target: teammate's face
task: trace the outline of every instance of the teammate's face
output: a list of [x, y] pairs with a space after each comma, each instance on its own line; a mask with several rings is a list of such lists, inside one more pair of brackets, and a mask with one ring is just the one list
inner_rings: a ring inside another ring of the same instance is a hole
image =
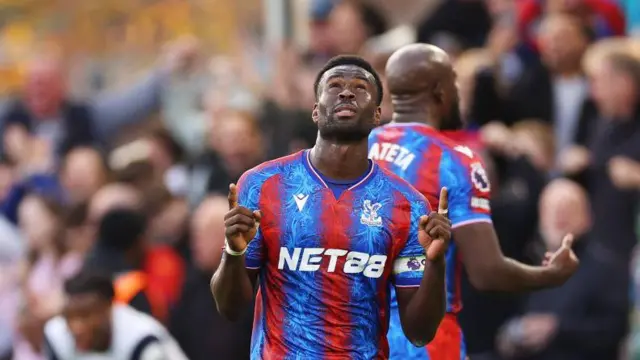
[[460, 102], [458, 90], [456, 83], [456, 77], [455, 73], [452, 73], [450, 78], [445, 83], [443, 102], [443, 114], [440, 126], [440, 130], [450, 131], [463, 129], [464, 125], [460, 110]]
[[379, 124], [381, 111], [377, 104], [378, 93], [375, 80], [372, 74], [357, 66], [346, 65], [333, 68], [324, 73], [320, 81], [317, 102], [314, 106], [313, 119], [318, 126], [321, 138], [339, 142], [357, 142], [367, 138], [372, 129]]
[[70, 296], [67, 301], [63, 310], [63, 314], [71, 333], [75, 340], [76, 346], [80, 351], [99, 351], [108, 349], [110, 341], [111, 315], [111, 304], [107, 301], [98, 295], [89, 293]]

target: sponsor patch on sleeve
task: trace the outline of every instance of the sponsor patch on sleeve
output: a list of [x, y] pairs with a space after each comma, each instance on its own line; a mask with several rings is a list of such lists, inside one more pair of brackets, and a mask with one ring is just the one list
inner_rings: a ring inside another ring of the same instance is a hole
[[471, 208], [478, 209], [486, 211], [490, 211], [490, 203], [489, 199], [476, 197], [472, 197], [471, 199], [471, 203], [470, 204]]
[[474, 188], [481, 193], [489, 193], [491, 189], [489, 179], [486, 171], [483, 166], [481, 162], [476, 162], [471, 164], [471, 168], [470, 177]]
[[393, 273], [395, 275], [404, 273], [409, 272], [424, 271], [426, 263], [426, 256], [422, 255], [421, 256], [401, 257], [395, 260], [393, 269]]

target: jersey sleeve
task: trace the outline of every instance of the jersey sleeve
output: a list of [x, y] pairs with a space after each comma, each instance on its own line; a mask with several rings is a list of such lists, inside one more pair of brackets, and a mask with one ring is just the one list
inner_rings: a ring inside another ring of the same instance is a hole
[[440, 181], [442, 187], [447, 187], [448, 191], [448, 206], [449, 210], [448, 214], [454, 228], [477, 222], [491, 222], [491, 210], [490, 205], [491, 185], [484, 164], [478, 155], [469, 151], [458, 156], [454, 153], [448, 154], [449, 159], [443, 158], [441, 165]]
[[422, 278], [426, 262], [426, 256], [425, 251], [418, 239], [419, 229], [419, 220], [421, 216], [428, 215], [431, 211], [428, 202], [424, 197], [421, 196], [411, 201], [411, 220], [409, 233], [406, 241], [403, 247], [394, 261], [392, 273], [392, 280], [396, 287], [412, 287], [419, 286]]
[[[259, 204], [261, 193], [262, 184], [264, 183], [264, 179], [254, 170], [250, 170], [243, 175], [238, 182], [238, 204], [252, 210], [259, 210]], [[258, 231], [253, 239], [249, 244], [245, 256], [245, 263], [247, 268], [253, 269], [257, 269], [261, 268], [264, 260], [264, 243], [261, 229], [258, 226]]]

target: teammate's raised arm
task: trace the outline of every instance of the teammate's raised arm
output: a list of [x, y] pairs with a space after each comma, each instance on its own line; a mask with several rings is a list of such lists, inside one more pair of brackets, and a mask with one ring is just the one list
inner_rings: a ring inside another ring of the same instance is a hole
[[[457, 317], [462, 308], [459, 282], [462, 268], [459, 264], [461, 257], [474, 287], [486, 290], [526, 290], [561, 284], [575, 271], [578, 260], [567, 245], [545, 266], [531, 267], [503, 257], [491, 221], [490, 197], [491, 187], [482, 159], [468, 146], [447, 137], [443, 132], [463, 129], [455, 71], [450, 58], [445, 51], [433, 45], [416, 43], [404, 46], [393, 53], [386, 64], [387, 89], [391, 95], [394, 111], [391, 123], [377, 128], [371, 133], [369, 140], [369, 156], [385, 168], [406, 180], [435, 205], [442, 187], [448, 187], [448, 215], [452, 224], [453, 242], [448, 248], [446, 258], [446, 275], [447, 312], [435, 338], [424, 350], [409, 345], [404, 335], [415, 343], [415, 330], [407, 327], [418, 317], [423, 324], [432, 323], [437, 315], [433, 312], [427, 320], [425, 313], [416, 309], [430, 302], [436, 304], [435, 294], [428, 294], [442, 288], [438, 271], [444, 272], [444, 264], [434, 261], [431, 252], [439, 253], [439, 242], [432, 241], [424, 258], [425, 266], [420, 268], [415, 250], [401, 251], [394, 272], [398, 304], [391, 302], [389, 337], [391, 360], [446, 358], [464, 358], [466, 354]], [[419, 286], [419, 289], [413, 293], [402, 286]]]
[[423, 346], [433, 339], [446, 310], [445, 271], [445, 256], [451, 235], [451, 223], [447, 216], [448, 210], [447, 189], [442, 187], [441, 192], [438, 212], [433, 212], [428, 216], [420, 217], [417, 239], [425, 254], [420, 261], [424, 261], [422, 277], [418, 287], [406, 287], [396, 284], [396, 290], [402, 327], [407, 338], [416, 346]]
[[229, 211], [225, 216], [225, 249], [221, 263], [211, 280], [211, 289], [219, 312], [228, 319], [234, 320], [238, 317], [253, 298], [255, 282], [257, 271], [245, 268], [245, 255], [251, 241], [256, 236], [260, 219], [260, 212], [256, 210], [252, 211], [245, 207], [238, 205], [238, 196], [236, 184], [231, 184], [229, 190]]
[[567, 235], [563, 241], [563, 246], [542, 266], [530, 266], [504, 256], [500, 248], [498, 239], [492, 224], [484, 222], [477, 222], [454, 228], [453, 235], [456, 244], [459, 248], [463, 263], [467, 271], [471, 284], [480, 291], [527, 291], [561, 285], [574, 273], [578, 265], [578, 260], [571, 248], [572, 235]]

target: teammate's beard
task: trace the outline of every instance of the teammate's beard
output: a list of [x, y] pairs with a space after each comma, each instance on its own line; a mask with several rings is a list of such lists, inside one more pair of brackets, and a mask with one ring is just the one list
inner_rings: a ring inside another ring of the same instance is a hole
[[450, 112], [447, 116], [443, 118], [440, 124], [440, 130], [445, 131], [454, 131], [463, 129], [465, 125], [461, 115], [460, 108], [457, 101], [451, 108]]

